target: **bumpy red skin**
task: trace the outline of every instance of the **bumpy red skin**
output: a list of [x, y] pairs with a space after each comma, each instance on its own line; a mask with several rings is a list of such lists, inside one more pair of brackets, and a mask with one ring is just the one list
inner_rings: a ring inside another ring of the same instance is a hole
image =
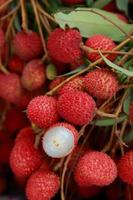
[[57, 102], [55, 98], [54, 97], [42, 96], [38, 96], [31, 100], [28, 106], [27, 111], [28, 118], [39, 127], [43, 128], [47, 128], [57, 122], [58, 122], [59, 117], [57, 111]]
[[15, 72], [21, 74], [23, 70], [24, 66], [24, 63], [18, 56], [14, 55], [13, 56], [9, 58], [8, 65], [9, 70], [13, 72]]
[[84, 0], [62, 0], [63, 3], [67, 5], [71, 5], [83, 3], [86, 1]]
[[64, 85], [60, 88], [58, 92], [60, 95], [67, 92], [71, 92], [72, 90], [72, 92], [75, 91], [83, 91], [84, 89], [84, 78], [82, 77], [77, 77], [75, 78]]
[[74, 141], [75, 147], [77, 145], [79, 134], [77, 130], [76, 131], [75, 127], [70, 124], [63, 122], [59, 123], [57, 123], [53, 125], [48, 129], [50, 130], [52, 128], [61, 126], [66, 128], [70, 130], [74, 137]]
[[126, 153], [120, 160], [118, 164], [118, 173], [121, 179], [125, 182], [133, 186], [133, 174], [131, 173], [133, 170], [133, 151], [130, 151]]
[[80, 186], [86, 187], [92, 185], [101, 186], [105, 186], [110, 184], [114, 181], [117, 176], [117, 169], [115, 164], [113, 160], [106, 154], [102, 152], [94, 151], [92, 151], [87, 153], [82, 157], [81, 157], [76, 167], [74, 172], [74, 176], [76, 183]]
[[58, 192], [60, 184], [59, 179], [59, 178], [54, 172], [42, 170], [39, 170], [33, 174], [29, 179], [27, 183], [26, 190], [26, 195], [28, 200], [49, 200], [53, 197], [54, 197], [57, 192]]
[[0, 96], [5, 100], [10, 103], [15, 103], [15, 104], [20, 100], [22, 93], [22, 88], [19, 76], [18, 75], [14, 73], [12, 73], [5, 75], [6, 74], [1, 74], [0, 77]]
[[43, 51], [43, 49], [40, 37], [36, 32], [31, 31], [27, 31], [27, 32], [22, 31], [17, 33], [13, 40], [13, 45], [14, 53], [20, 58], [25, 61], [29, 61], [41, 55]]
[[27, 140], [31, 139], [29, 140], [33, 141], [34, 144], [35, 138], [35, 134], [32, 129], [32, 128], [27, 126], [27, 127], [24, 128], [20, 130], [15, 140], [15, 143], [19, 143], [17, 142], [27, 139], [25, 140], [29, 139]]
[[58, 107], [58, 111], [59, 115], [67, 121], [75, 125], [83, 125], [90, 122], [93, 118], [96, 106], [95, 102], [92, 97], [87, 94], [87, 93], [79, 91], [75, 91], [73, 92], [67, 92], [59, 96], [58, 103], [57, 102]]
[[17, 104], [18, 107], [23, 110], [26, 109], [30, 101], [33, 97], [34, 96], [31, 92], [27, 92], [29, 91], [23, 89], [22, 95], [21, 96]]
[[43, 157], [39, 150], [35, 149], [33, 141], [28, 139], [24, 139], [16, 143], [12, 150], [10, 157], [10, 165], [12, 170], [16, 176], [21, 177], [29, 177], [34, 171], [38, 169], [43, 161]]
[[[85, 45], [95, 50], [104, 50], [109, 51], [107, 50], [112, 50], [116, 45], [111, 38], [108, 37], [104, 35], [96, 34], [98, 35], [94, 35], [89, 38], [86, 40]], [[86, 54], [88, 55], [87, 56], [90, 61], [94, 62], [100, 58], [101, 58], [100, 54], [98, 53], [90, 52]], [[107, 57], [110, 61], [114, 61], [117, 55], [113, 54], [111, 54]]]
[[50, 82], [49, 87], [50, 91], [51, 90], [57, 86], [66, 79], [64, 78], [66, 77], [57, 77], [57, 78]]
[[82, 42], [82, 38], [80, 34], [77, 30], [71, 29], [65, 30], [58, 28], [51, 33], [51, 34], [48, 39], [47, 45], [49, 52], [50, 56], [56, 60], [57, 60], [64, 63], [70, 63], [74, 60], [78, 59], [82, 57], [82, 54], [80, 48], [80, 43]]
[[95, 69], [87, 74], [84, 79], [85, 89], [86, 87], [87, 92], [98, 99], [105, 99], [113, 97], [115, 95], [119, 88], [119, 84], [117, 78], [117, 76], [111, 70], [105, 69]]
[[42, 86], [45, 82], [46, 78], [45, 74], [45, 70], [44, 66], [39, 59], [35, 59], [26, 64], [22, 73], [22, 78], [21, 78], [24, 89], [25, 88], [30, 91], [36, 90], [42, 87]]
[[130, 106], [130, 119], [133, 124], [133, 102]]

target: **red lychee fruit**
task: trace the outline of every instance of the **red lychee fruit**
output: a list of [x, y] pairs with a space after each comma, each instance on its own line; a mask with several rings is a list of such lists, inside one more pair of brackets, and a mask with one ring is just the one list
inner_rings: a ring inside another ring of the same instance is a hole
[[128, 23], [128, 19], [124, 16], [126, 15], [121, 14], [117, 13], [119, 14], [116, 14], [118, 18], [124, 22], [124, 23]]
[[59, 61], [54, 58], [53, 59], [50, 55], [51, 59], [51, 61], [55, 66], [57, 70], [57, 72], [60, 76], [61, 73], [61, 75], [66, 72], [67, 72], [67, 69], [69, 69], [69, 64], [68, 63], [64, 63]]
[[79, 58], [81, 59], [75, 60], [74, 61], [70, 63], [70, 70], [72, 71], [84, 65], [84, 61], [83, 58]]
[[8, 63], [8, 67], [11, 72], [13, 72], [21, 74], [24, 67], [24, 63], [18, 56], [14, 55], [10, 57]]
[[9, 134], [13, 134], [20, 129], [28, 125], [28, 120], [25, 113], [20, 110], [21, 109], [16, 108], [12, 108], [8, 110], [5, 116], [4, 126], [8, 133]]
[[132, 172], [133, 168], [133, 151], [131, 151], [127, 152], [124, 156], [123, 155], [119, 162], [118, 165], [118, 173], [121, 179], [125, 182], [133, 186], [133, 174], [129, 172]]
[[61, 62], [65, 63], [69, 63], [83, 56], [82, 55], [80, 48], [80, 43], [82, 42], [82, 38], [80, 34], [77, 30], [71, 29], [65, 30], [58, 28], [57, 27], [51, 34], [48, 39], [47, 45], [49, 52], [50, 56], [51, 56], [55, 59]]
[[[67, 78], [64, 77], [58, 77], [56, 78], [52, 81], [51, 81], [49, 85], [49, 89], [51, 90], [57, 86]], [[57, 89], [56, 93], [58, 91]]]
[[[93, 52], [93, 48], [95, 50], [104, 50], [106, 51], [111, 50], [116, 47], [116, 45], [111, 38], [108, 37], [104, 35], [100, 35], [101, 34], [97, 35], [94, 35], [89, 38], [86, 40], [85, 45], [92, 49]], [[91, 49], [90, 52], [87, 52], [87, 56], [90, 61], [94, 62], [100, 58], [101, 58], [100, 54], [99, 53], [91, 52]], [[110, 54], [107, 58], [112, 61], [116, 58], [116, 54]]]
[[25, 140], [29, 140], [33, 141], [34, 144], [35, 138], [35, 134], [32, 129], [31, 127], [26, 127], [22, 129], [21, 129], [18, 134], [15, 140], [15, 143], [19, 143], [17, 142], [27, 139]]
[[54, 97], [44, 96], [38, 96], [34, 98], [30, 101], [30, 102], [27, 109], [27, 114], [29, 119], [39, 127], [44, 128], [46, 128], [57, 122], [59, 118], [57, 110], [57, 102], [55, 98]]
[[105, 153], [96, 151], [90, 151], [78, 160], [80, 161], [78, 162], [74, 172], [74, 176], [76, 183], [80, 186], [88, 186], [92, 185], [101, 186], [105, 186], [110, 184], [114, 181], [117, 176], [117, 169], [116, 165], [112, 159]]
[[130, 106], [130, 119], [133, 124], [133, 101]]
[[42, 86], [45, 82], [46, 77], [45, 74], [45, 68], [44, 66], [39, 59], [35, 59], [26, 64], [23, 70], [22, 75], [22, 79], [21, 77], [23, 87], [30, 91], [36, 90], [42, 87]]
[[77, 145], [79, 134], [77, 130], [71, 125], [67, 123], [56, 123], [48, 129], [45, 133], [43, 137], [43, 141], [42, 142], [43, 148], [47, 155], [54, 158], [59, 158], [64, 157], [72, 152], [75, 147], [75, 145]]
[[79, 194], [83, 197], [85, 198], [89, 198], [97, 196], [100, 192], [101, 191], [101, 187], [100, 187], [93, 185], [94, 186], [82, 187], [78, 187]]
[[96, 106], [95, 102], [92, 97], [87, 94], [87, 93], [80, 91], [75, 91], [71, 92], [69, 91], [59, 96], [59, 98], [57, 102], [58, 110], [59, 115], [67, 121], [73, 124], [78, 125], [83, 125], [90, 122], [93, 118]]
[[53, 197], [54, 197], [57, 192], [58, 192], [60, 185], [59, 177], [53, 172], [52, 171], [38, 170], [30, 177], [27, 183], [26, 190], [26, 195], [28, 200], [49, 200]]
[[0, 164], [9, 164], [9, 159], [10, 155], [13, 145], [13, 140], [8, 138], [7, 139], [3, 141], [0, 145]]
[[37, 33], [30, 30], [26, 32], [23, 31], [19, 32], [15, 35], [15, 36], [13, 40], [13, 45], [14, 53], [20, 58], [25, 61], [28, 61], [33, 59], [41, 55], [43, 51], [42, 43], [40, 37]]
[[58, 93], [61, 95], [62, 94], [67, 92], [82, 91], [84, 90], [84, 78], [79, 76], [80, 77], [77, 77], [71, 80], [60, 88]]
[[30, 101], [34, 96], [32, 93], [27, 91], [28, 90], [23, 89], [22, 95], [21, 96], [18, 102], [17, 101], [17, 106], [21, 109], [26, 109]]
[[104, 5], [103, 10], [110, 12], [117, 13], [115, 12], [119, 12], [118, 7], [117, 9], [116, 2], [114, 1], [109, 2], [105, 7]]
[[3, 64], [6, 60], [8, 56], [9, 51], [8, 53], [9, 49], [8, 44], [5, 42], [3, 46], [1, 48], [0, 53], [0, 57], [2, 61]]
[[67, 5], [71, 5], [83, 3], [86, 1], [84, 0], [62, 0], [63, 3]]
[[90, 94], [98, 99], [105, 99], [113, 97], [115, 95], [119, 88], [118, 80], [116, 74], [110, 70], [106, 69], [102, 69], [98, 68], [100, 69], [96, 69], [90, 72], [85, 76], [84, 81], [85, 87], [89, 94]]
[[19, 100], [22, 94], [22, 89], [21, 85], [20, 78], [17, 74], [13, 73], [8, 73], [10, 74], [0, 74], [0, 96], [5, 100], [10, 103], [14, 103], [16, 104]]
[[5, 39], [3, 30], [1, 28], [0, 31], [0, 51], [2, 46], [3, 48], [4, 42], [5, 44]]
[[42, 163], [43, 159], [43, 157], [39, 150], [37, 149], [35, 149], [34, 144], [31, 137], [31, 140], [27, 139], [20, 140], [16, 143], [11, 152], [10, 159], [10, 165], [13, 172], [16, 176], [21, 177], [29, 177], [33, 172], [39, 168]]

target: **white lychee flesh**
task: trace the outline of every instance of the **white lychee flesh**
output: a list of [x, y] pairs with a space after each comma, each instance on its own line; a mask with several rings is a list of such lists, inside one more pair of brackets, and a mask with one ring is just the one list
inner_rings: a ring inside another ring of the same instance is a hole
[[50, 128], [45, 134], [43, 137], [43, 143], [42, 141], [43, 148], [47, 155], [54, 158], [59, 158], [64, 157], [70, 153], [74, 148], [74, 137], [72, 133], [69, 129], [62, 126], [58, 126], [56, 127]]

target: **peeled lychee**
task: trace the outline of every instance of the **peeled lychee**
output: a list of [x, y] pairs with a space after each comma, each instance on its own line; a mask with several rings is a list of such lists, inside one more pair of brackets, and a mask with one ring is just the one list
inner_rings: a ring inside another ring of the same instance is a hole
[[59, 115], [67, 121], [73, 124], [78, 125], [83, 125], [90, 122], [93, 118], [96, 106], [95, 102], [92, 97], [87, 94], [87, 93], [80, 91], [68, 91], [59, 96], [58, 102], [57, 103], [58, 107], [58, 111]]
[[62, 0], [63, 3], [67, 5], [71, 5], [83, 3], [86, 1], [84, 0]]
[[131, 151], [127, 152], [124, 156], [123, 155], [119, 162], [118, 165], [118, 173], [121, 179], [125, 182], [133, 186], [133, 174], [131, 173], [133, 170], [133, 151]]
[[131, 103], [130, 108], [130, 119], [133, 124], [133, 103]]
[[55, 98], [54, 97], [44, 96], [38, 96], [34, 98], [30, 101], [30, 102], [27, 109], [27, 114], [29, 119], [39, 127], [44, 128], [46, 128], [52, 125], [57, 122], [59, 118], [57, 110], [57, 102]]
[[25, 140], [19, 140], [19, 141], [15, 143], [15, 145], [12, 150], [10, 157], [10, 165], [12, 170], [16, 176], [21, 177], [29, 177], [33, 172], [39, 168], [43, 160], [43, 157], [39, 150], [34, 148], [34, 143], [33, 141], [28, 139], [27, 140], [23, 139]]
[[82, 42], [82, 38], [80, 34], [77, 30], [71, 29], [65, 30], [58, 28], [53, 31], [55, 32], [52, 32], [48, 39], [47, 45], [49, 52], [50, 56], [55, 59], [61, 62], [65, 63], [69, 63], [73, 61], [74, 60], [81, 58], [82, 54], [80, 48], [80, 43]]
[[[116, 47], [116, 45], [111, 38], [106, 37], [108, 36], [102, 35], [98, 34], [100, 35], [94, 35], [87, 39], [86, 43], [84, 44], [87, 46], [93, 50], [93, 49], [96, 50], [103, 50], [107, 51], [111, 50]], [[91, 49], [90, 52], [87, 52], [87, 56], [90, 61], [94, 62], [100, 58], [101, 58], [101, 57], [99, 53], [91, 52]], [[107, 58], [112, 61], [116, 58], [116, 54], [110, 54]]]
[[84, 78], [79, 76], [80, 77], [77, 77], [71, 80], [60, 88], [58, 93], [61, 95], [62, 94], [68, 92], [69, 92], [73, 91], [71, 92], [76, 91], [83, 91], [84, 89]]
[[75, 180], [78, 185], [84, 187], [93, 185], [100, 186], [105, 186], [110, 184], [114, 181], [117, 176], [117, 170], [116, 165], [112, 159], [105, 153], [96, 151], [91, 151], [87, 153], [84, 156], [80, 158], [78, 163], [75, 169], [74, 174]]
[[7, 101], [8, 102], [17, 104], [16, 103], [20, 100], [22, 93], [22, 89], [21, 85], [20, 78], [17, 74], [13, 73], [8, 73], [10, 74], [0, 74], [0, 95], [3, 99]]
[[21, 74], [24, 67], [24, 63], [23, 62], [18, 56], [14, 55], [13, 56], [9, 58], [8, 65], [9, 70], [13, 72], [20, 73]]
[[44, 83], [46, 78], [45, 75], [45, 70], [44, 66], [39, 59], [35, 59], [26, 64], [23, 70], [22, 75], [22, 79], [21, 77], [23, 87], [30, 91], [31, 91], [41, 88]]
[[58, 192], [60, 185], [59, 177], [53, 172], [52, 171], [38, 170], [30, 177], [27, 183], [26, 190], [26, 195], [28, 200], [49, 200], [53, 197], [54, 197], [57, 192]]
[[35, 32], [28, 30], [30, 31], [24, 32], [25, 31], [18, 32], [15, 36], [13, 40], [13, 45], [14, 53], [20, 58], [25, 61], [28, 61], [37, 57], [41, 55], [43, 51], [42, 43], [39, 35]]
[[95, 69], [87, 74], [84, 79], [85, 87], [89, 94], [98, 99], [105, 99], [113, 97], [115, 95], [119, 88], [118, 80], [116, 74], [110, 70], [106, 69]]
[[55, 124], [46, 131], [43, 137], [43, 143], [42, 141], [43, 148], [47, 155], [54, 158], [59, 158], [64, 157], [70, 153], [71, 153], [77, 143], [79, 134], [78, 133], [76, 129], [71, 125], [67, 123], [58, 123], [56, 124]]

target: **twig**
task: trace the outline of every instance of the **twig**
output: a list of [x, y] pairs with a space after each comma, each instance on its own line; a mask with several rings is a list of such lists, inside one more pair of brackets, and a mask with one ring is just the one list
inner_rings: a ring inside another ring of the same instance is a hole
[[6, 0], [8, 1], [4, 1], [6, 2], [4, 3], [0, 6], [0, 10], [2, 10], [4, 8], [14, 0]]
[[131, 88], [133, 87], [133, 84], [124, 84], [120, 86], [120, 89]]
[[[103, 59], [104, 58], [100, 58], [94, 62], [90, 64], [89, 63], [89, 67], [88, 65], [87, 67], [83, 69], [79, 72], [66, 79], [54, 88], [45, 94], [47, 95], [51, 95], [58, 89], [66, 83], [70, 81], [72, 79], [78, 76], [79, 75], [80, 75], [86, 72], [91, 69], [95, 66], [99, 64]], [[121, 48], [130, 41], [130, 38], [127, 38], [112, 50], [113, 51], [117, 50]], [[105, 57], [109, 56], [107, 55], [109, 54], [105, 55]]]
[[39, 15], [42, 23], [44, 27], [48, 33], [49, 35], [52, 31], [51, 28], [47, 19], [44, 15], [43, 17], [41, 14]]
[[[133, 53], [131, 52], [115, 51], [112, 51], [100, 50], [101, 53], [106, 54], [115, 54], [124, 55], [133, 56]], [[81, 49], [88, 52], [93, 53], [98, 53], [99, 55], [99, 50], [96, 50], [89, 47], [85, 45], [81, 45]]]
[[17, 3], [19, 4], [8, 13], [2, 17], [0, 19], [1, 21], [6, 19], [7, 18], [19, 9], [20, 5], [20, 3]]
[[[126, 55], [122, 57], [120, 61], [119, 60], [117, 64], [122, 66], [127, 60], [129, 56], [130, 55]], [[129, 53], [133, 53], [133, 49], [130, 49]]]
[[6, 34], [6, 38], [8, 38], [10, 31], [11, 28], [15, 18], [17, 14], [18, 9], [17, 11], [16, 9], [16, 12], [13, 14], [11, 19], [10, 20], [9, 24], [7, 28]]
[[37, 4], [35, 0], [30, 0], [34, 11], [35, 16], [39, 31], [42, 43], [44, 51], [44, 52], [47, 56], [47, 50], [45, 41], [43, 35], [43, 31], [42, 30], [40, 21], [38, 13], [37, 7], [36, 3]]
[[25, 5], [26, 1], [24, 0], [20, 0], [21, 8], [22, 24], [22, 27], [24, 31], [27, 31], [28, 27], [27, 22], [27, 17]]
[[114, 114], [106, 113], [100, 110], [97, 110], [96, 112], [99, 116], [104, 117], [115, 118], [117, 116]]
[[53, 169], [54, 171], [58, 171], [58, 169], [60, 169], [64, 162], [65, 158], [61, 158], [59, 162], [55, 165]]

